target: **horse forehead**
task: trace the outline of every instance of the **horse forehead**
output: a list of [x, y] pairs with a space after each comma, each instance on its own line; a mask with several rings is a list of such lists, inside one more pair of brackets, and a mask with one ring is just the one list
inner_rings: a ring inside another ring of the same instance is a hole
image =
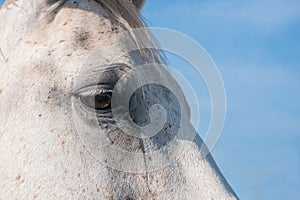
[[[40, 36], [46, 40], [51, 42], [51, 41], [55, 40], [60, 36], [66, 38], [59, 38], [59, 42], [63, 43], [67, 40], [73, 39], [74, 40], [72, 44], [78, 48], [82, 47], [86, 49], [88, 48], [87, 42], [93, 40], [92, 43], [97, 44], [102, 43], [108, 39], [118, 31], [122, 28], [115, 22], [104, 14], [98, 13], [88, 10], [64, 8], [56, 15], [55, 19], [50, 23], [44, 21], [38, 26], [38, 30], [34, 32], [38, 36]], [[46, 35], [48, 37], [43, 37]]]
[[13, 70], [19, 71], [21, 75], [25, 73], [27, 78], [22, 81], [31, 83], [35, 76], [38, 81], [40, 77], [44, 77], [48, 84], [43, 84], [50, 89], [54, 84], [70, 88], [72, 83], [81, 70], [85, 62], [90, 59], [95, 59], [90, 56], [93, 51], [98, 51], [96, 61], [102, 66], [115, 62], [122, 63], [129, 63], [131, 62], [125, 47], [120, 44], [119, 39], [116, 35], [122, 31], [122, 26], [109, 16], [103, 8], [97, 4], [97, 8], [90, 7], [87, 9], [64, 7], [57, 13], [52, 21], [43, 20], [43, 15], [41, 15], [40, 22], [32, 26], [30, 31], [22, 37], [21, 50], [15, 55], [24, 58], [19, 64], [23, 66]]
[[[32, 33], [28, 38], [24, 40], [23, 46], [34, 62], [42, 63], [42, 65], [36, 65], [35, 68], [38, 72], [53, 73], [53, 69], [60, 71], [66, 71], [78, 72], [85, 62], [89, 62], [89, 60], [95, 60], [102, 66], [114, 62], [128, 62], [129, 59], [126, 52], [126, 47], [120, 43], [120, 39], [117, 34], [121, 31], [121, 26], [117, 25], [111, 19], [104, 15], [100, 15], [94, 12], [77, 9], [76, 10], [65, 8], [58, 14], [53, 22], [49, 23], [39, 24], [44, 28], [40, 28]], [[94, 56], [90, 56], [95, 52], [97, 52], [97, 58]], [[32, 52], [36, 52], [31, 56]]]

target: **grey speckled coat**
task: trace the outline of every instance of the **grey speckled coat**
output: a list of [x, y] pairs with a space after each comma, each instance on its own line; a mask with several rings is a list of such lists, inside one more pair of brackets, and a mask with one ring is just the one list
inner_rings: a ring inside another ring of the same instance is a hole
[[[84, 88], [99, 82], [113, 84], [126, 70], [122, 68], [148, 59], [141, 52], [126, 53], [126, 45], [122, 45], [122, 41], [111, 37], [116, 33], [129, 27], [141, 27], [137, 10], [132, 4], [140, 8], [144, 1], [106, 0], [7, 0], [0, 10], [0, 170], [0, 199], [101, 199], [105, 200], [156, 199], [169, 200], [182, 199], [238, 199], [220, 172], [210, 155], [202, 159], [199, 147], [202, 143], [199, 137], [194, 140], [183, 140], [175, 139], [178, 148], [184, 148], [185, 152], [172, 152], [182, 154], [169, 165], [159, 170], [142, 173], [131, 173], [113, 168], [93, 156], [93, 143], [98, 141], [91, 141], [90, 146], [83, 142], [78, 130], [85, 130], [87, 135], [95, 122], [89, 118], [88, 109], [83, 108], [76, 94], [77, 88]], [[152, 139], [147, 141], [137, 140], [125, 134], [114, 124], [112, 116], [104, 119], [98, 116], [98, 133], [107, 136], [113, 145], [117, 145], [129, 151], [145, 153], [161, 146], [173, 134], [168, 129], [177, 125], [181, 118], [185, 118], [184, 131], [194, 131], [188, 121], [187, 114], [178, 115], [176, 111], [170, 111], [169, 125], [160, 132], [159, 139]], [[167, 91], [162, 92], [151, 86], [143, 90], [150, 95], [148, 103], [158, 100], [164, 102], [167, 108], [176, 108], [176, 102]], [[133, 109], [131, 114], [137, 123], [146, 123], [148, 117], [143, 114], [147, 106], [143, 97], [138, 92], [130, 105], [140, 111]], [[96, 48], [97, 56], [89, 58], [99, 63], [98, 70], [81, 70], [83, 63]], [[129, 158], [123, 158], [130, 167], [140, 163], [132, 163]], [[79, 118], [79, 129], [74, 124], [74, 114]], [[108, 163], [118, 155], [107, 155]], [[173, 82], [172, 78], [166, 75], [165, 79]], [[106, 153], [99, 151], [101, 155]]]

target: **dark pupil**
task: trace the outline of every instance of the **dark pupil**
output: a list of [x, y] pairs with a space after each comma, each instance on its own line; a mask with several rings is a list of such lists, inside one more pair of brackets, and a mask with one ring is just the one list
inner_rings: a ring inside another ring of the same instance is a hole
[[102, 93], [104, 94], [100, 94], [89, 96], [87, 96], [81, 97], [81, 101], [86, 105], [94, 109], [99, 110], [109, 109], [111, 104], [111, 93]]

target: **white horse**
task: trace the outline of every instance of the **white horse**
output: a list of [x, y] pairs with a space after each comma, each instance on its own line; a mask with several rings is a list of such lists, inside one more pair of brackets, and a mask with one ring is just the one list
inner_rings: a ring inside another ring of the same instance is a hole
[[[143, 126], [149, 123], [148, 111], [151, 106], [158, 103], [166, 108], [166, 123], [157, 135], [149, 138], [139, 138], [126, 133], [125, 129], [119, 127], [112, 114], [112, 93], [119, 79], [137, 65], [163, 62], [157, 50], [129, 50], [128, 44], [118, 34], [123, 31], [130, 31], [144, 26], [138, 15], [144, 1], [136, 0], [7, 0], [0, 10], [0, 174], [0, 199], [106, 199], [110, 200], [157, 199], [238, 199], [209, 154], [204, 159], [200, 151], [202, 140], [197, 136], [195, 140], [181, 139], [174, 135], [182, 119], [186, 130], [193, 131], [188, 119], [188, 108], [179, 103], [171, 91], [154, 83], [138, 89], [130, 99], [130, 116], [136, 124]], [[165, 148], [171, 141], [179, 151], [171, 151], [160, 158], [150, 153]], [[164, 82], [176, 84], [167, 72], [154, 69], [156, 74], [164, 73]], [[161, 167], [143, 170], [153, 160], [158, 160]], [[109, 151], [110, 145], [126, 150], [124, 155], [119, 151]], [[143, 160], [137, 162], [131, 155], [143, 155]], [[141, 43], [131, 31], [127, 36], [133, 38], [136, 43]], [[111, 143], [105, 148], [100, 148], [105, 142], [105, 137]], [[121, 83], [119, 90], [124, 92], [126, 88]], [[115, 101], [122, 103], [122, 96]], [[144, 37], [150, 40], [146, 32]], [[177, 158], [168, 160], [169, 156]], [[184, 112], [180, 114], [180, 107]], [[129, 130], [131, 125], [128, 121]]]

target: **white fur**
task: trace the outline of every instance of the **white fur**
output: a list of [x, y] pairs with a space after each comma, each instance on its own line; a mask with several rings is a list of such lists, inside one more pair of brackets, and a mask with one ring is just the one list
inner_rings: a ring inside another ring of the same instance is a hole
[[[109, 12], [94, 1], [79, 1], [78, 7], [72, 7], [71, 1], [60, 10], [53, 21], [49, 22], [46, 15], [38, 15], [39, 11], [48, 10], [43, 0], [38, 1], [18, 0], [15, 6], [9, 4], [9, 8], [3, 7], [0, 12], [0, 46], [3, 56], [0, 53], [0, 199], [109, 199], [124, 199], [128, 196], [134, 199], [236, 199], [235, 194], [220, 173], [210, 155], [202, 159], [196, 142], [187, 140], [179, 140], [178, 145], [187, 149], [176, 163], [159, 171], [146, 174], [132, 174], [118, 171], [104, 165], [93, 157], [80, 141], [74, 125], [71, 102], [74, 80], [78, 76], [82, 62], [96, 46], [100, 46], [99, 51], [103, 57], [98, 58], [101, 65], [110, 64], [115, 62], [126, 63], [132, 62], [127, 55], [120, 56], [126, 49], [116, 41], [110, 39], [113, 33], [111, 29], [114, 23], [109, 17]], [[74, 39], [79, 31], [86, 31], [90, 35], [87, 43], [78, 46]], [[193, 131], [190, 125], [186, 124], [185, 130]]]

